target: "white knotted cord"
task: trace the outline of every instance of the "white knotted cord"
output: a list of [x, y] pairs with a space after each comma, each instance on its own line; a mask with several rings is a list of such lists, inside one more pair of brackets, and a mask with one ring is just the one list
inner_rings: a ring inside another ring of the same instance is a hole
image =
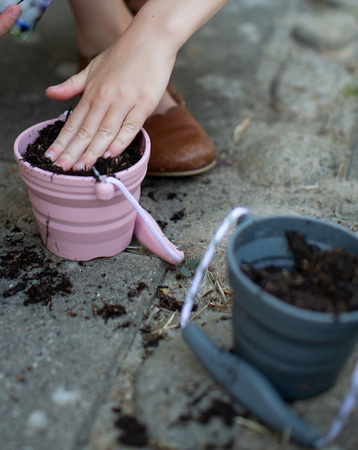
[[[206, 270], [208, 267], [218, 247], [232, 225], [236, 223], [240, 217], [248, 214], [247, 208], [237, 207], [231, 211], [221, 224], [210, 242], [196, 271], [190, 288], [186, 296], [181, 313], [180, 324], [182, 328], [188, 325], [195, 299]], [[316, 448], [321, 447], [333, 441], [341, 432], [346, 422], [356, 403], [358, 392], [358, 361], [357, 359], [353, 372], [351, 380], [350, 388], [342, 404], [340, 411], [334, 420], [326, 435], [312, 444]]]
[[142, 218], [150, 231], [162, 247], [175, 261], [180, 262], [182, 258], [169, 246], [160, 234], [152, 225], [145, 210], [138, 202], [135, 198], [129, 191], [126, 187], [123, 182], [116, 178], [112, 177], [100, 177], [101, 181], [106, 183], [110, 183], [118, 187], [127, 200], [131, 203], [133, 207]]
[[323, 446], [333, 441], [341, 432], [346, 422], [356, 403], [358, 392], [358, 359], [356, 360], [352, 376], [350, 387], [348, 392], [342, 404], [340, 411], [333, 422], [329, 430], [325, 436], [319, 439], [314, 443], [314, 447], [318, 448]]
[[219, 227], [210, 242], [196, 271], [190, 288], [186, 296], [181, 313], [180, 322], [181, 327], [185, 327], [188, 323], [195, 299], [206, 270], [210, 263], [219, 245], [232, 225], [236, 223], [240, 217], [248, 214], [248, 209], [241, 207], [236, 207], [228, 214]]

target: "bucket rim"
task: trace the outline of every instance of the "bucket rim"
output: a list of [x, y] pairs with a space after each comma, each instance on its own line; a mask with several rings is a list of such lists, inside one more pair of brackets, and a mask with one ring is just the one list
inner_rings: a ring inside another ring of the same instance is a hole
[[[68, 184], [93, 184], [97, 183], [97, 179], [93, 176], [83, 176], [60, 174], [52, 172], [33, 166], [28, 162], [23, 160], [23, 155], [20, 154], [19, 147], [21, 140], [33, 133], [35, 133], [58, 120], [63, 120], [66, 116], [63, 114], [58, 117], [46, 120], [35, 124], [22, 131], [17, 137], [14, 143], [13, 148], [15, 158], [17, 165], [33, 176], [37, 176], [45, 179], [49, 179], [51, 183]], [[142, 166], [147, 164], [150, 155], [151, 145], [149, 136], [145, 129], [142, 127], [138, 133], [142, 133], [145, 144], [143, 153], [141, 159], [132, 166], [124, 170], [103, 176], [103, 178], [114, 177], [122, 180], [123, 181], [130, 177], [135, 171], [140, 170]]]
[[240, 234], [254, 225], [258, 226], [267, 222], [287, 220], [295, 220], [299, 222], [313, 223], [320, 226], [331, 229], [344, 234], [358, 241], [358, 237], [351, 231], [338, 224], [330, 223], [321, 219], [306, 216], [297, 215], [271, 215], [246, 221], [242, 224], [238, 225], [230, 237], [227, 246], [227, 261], [229, 273], [238, 279], [245, 287], [248, 290], [260, 297], [262, 301], [273, 307], [288, 316], [317, 323], [327, 324], [336, 323], [337, 325], [358, 323], [358, 310], [341, 313], [337, 316], [329, 312], [322, 312], [310, 310], [298, 307], [276, 297], [264, 290], [250, 279], [239, 267], [236, 261], [235, 254], [235, 249], [237, 245]]

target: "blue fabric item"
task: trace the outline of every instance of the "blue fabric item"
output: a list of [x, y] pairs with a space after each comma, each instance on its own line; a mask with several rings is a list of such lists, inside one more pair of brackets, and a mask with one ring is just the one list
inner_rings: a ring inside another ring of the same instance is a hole
[[18, 0], [0, 0], [0, 12], [2, 12], [9, 6], [13, 4], [21, 3], [22, 12], [21, 14], [12, 27], [9, 32], [9, 34], [13, 35], [24, 41], [28, 41], [31, 35], [37, 24], [45, 12], [47, 8], [51, 2], [51, 0], [24, 0], [19, 2]]

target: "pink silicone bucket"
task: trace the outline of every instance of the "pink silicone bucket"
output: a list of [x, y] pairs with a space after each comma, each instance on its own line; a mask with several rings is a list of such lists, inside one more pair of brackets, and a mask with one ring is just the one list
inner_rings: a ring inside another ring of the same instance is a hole
[[[21, 176], [27, 187], [33, 211], [44, 245], [54, 254], [67, 259], [84, 261], [99, 257], [107, 257], [116, 255], [125, 249], [132, 239], [137, 213], [119, 190], [115, 190], [112, 186], [108, 187], [108, 192], [103, 193], [94, 177], [72, 176], [56, 174], [32, 166], [22, 159], [29, 143], [33, 143], [39, 135], [39, 130], [59, 119], [52, 119], [35, 125], [25, 130], [19, 135], [14, 144], [14, 152]], [[139, 201], [141, 183], [146, 174], [150, 151], [150, 139], [145, 130], [141, 129], [140, 133], [141, 139], [142, 157], [134, 166], [113, 175], [121, 180], [135, 199]]]

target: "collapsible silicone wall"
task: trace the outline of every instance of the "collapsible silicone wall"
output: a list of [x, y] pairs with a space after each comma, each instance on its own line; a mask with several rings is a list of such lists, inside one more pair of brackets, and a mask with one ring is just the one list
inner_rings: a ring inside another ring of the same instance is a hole
[[[94, 177], [73, 176], [56, 174], [34, 167], [21, 159], [26, 151], [28, 144], [34, 142], [38, 135], [38, 131], [58, 119], [53, 119], [33, 126], [21, 133], [14, 144], [14, 152], [22, 179], [26, 183], [35, 218], [44, 244], [53, 253], [64, 258], [74, 260], [88, 260], [98, 257], [112, 256], [124, 250], [131, 241], [136, 217], [136, 213], [131, 205], [119, 190], [115, 190], [113, 197], [107, 200], [97, 198], [95, 189], [96, 181]], [[146, 173], [150, 150], [150, 142], [147, 133], [142, 128], [141, 137], [143, 155], [138, 163], [126, 170], [116, 173], [115, 176], [123, 182], [135, 198], [139, 201], [141, 183]]]
[[310, 243], [326, 250], [334, 246], [341, 246], [352, 252], [358, 252], [358, 240], [356, 236], [344, 228], [315, 219], [287, 216], [276, 216], [249, 221], [237, 227], [228, 244], [228, 266], [230, 282], [234, 292], [233, 324], [234, 328], [235, 351], [250, 361], [266, 375], [283, 395], [288, 398], [303, 398], [315, 395], [331, 387], [334, 383], [341, 369], [355, 346], [358, 332], [358, 311], [340, 314], [337, 318], [333, 313], [316, 312], [293, 306], [269, 294], [249, 279], [240, 268], [245, 261], [259, 267], [271, 264], [281, 267], [292, 268], [293, 258], [289, 250], [285, 237], [285, 231], [294, 230], [304, 234]]

